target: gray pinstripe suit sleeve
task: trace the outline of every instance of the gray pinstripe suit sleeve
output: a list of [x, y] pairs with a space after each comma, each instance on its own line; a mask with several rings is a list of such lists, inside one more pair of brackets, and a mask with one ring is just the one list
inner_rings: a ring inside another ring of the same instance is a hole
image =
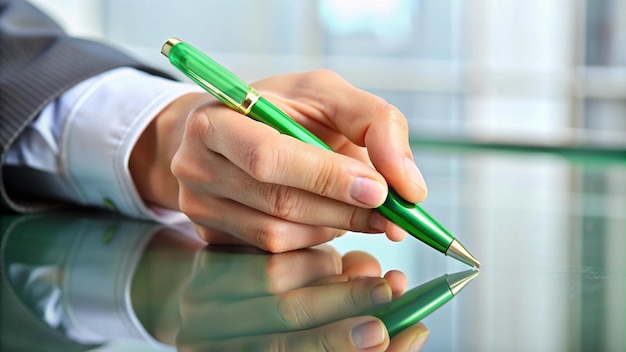
[[[26, 1], [18, 0], [0, 0], [0, 166], [9, 147], [30, 121], [34, 119], [45, 105], [56, 98], [66, 90], [86, 78], [117, 67], [126, 66], [134, 67], [155, 74], [159, 74], [130, 57], [108, 46], [96, 42], [68, 37], [58, 25]], [[10, 211], [27, 212], [45, 208], [44, 202], [29, 202], [11, 197], [11, 190], [5, 187], [5, 180], [0, 167], [0, 212]]]

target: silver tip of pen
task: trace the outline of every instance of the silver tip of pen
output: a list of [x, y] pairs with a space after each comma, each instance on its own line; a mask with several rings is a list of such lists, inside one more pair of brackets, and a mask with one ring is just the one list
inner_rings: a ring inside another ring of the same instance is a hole
[[470, 266], [475, 267], [479, 270], [481, 265], [479, 261], [477, 261], [461, 243], [456, 239], [454, 239], [447, 250], [446, 255], [454, 258]]
[[175, 37], [173, 37], [169, 39], [162, 45], [161, 52], [164, 56], [169, 57], [169, 54], [172, 47], [181, 42], [181, 40]]
[[466, 287], [468, 283], [478, 276], [480, 272], [476, 270], [468, 270], [460, 273], [450, 274], [446, 275], [446, 280], [451, 291], [455, 296], [465, 287]]

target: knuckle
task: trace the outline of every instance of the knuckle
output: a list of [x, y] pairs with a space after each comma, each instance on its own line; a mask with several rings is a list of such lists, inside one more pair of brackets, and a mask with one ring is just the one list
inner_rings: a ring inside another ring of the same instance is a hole
[[330, 229], [330, 231], [327, 237], [328, 239], [325, 241], [330, 241], [333, 239], [341, 237], [347, 233], [347, 231], [343, 229]]
[[265, 346], [259, 346], [258, 351], [281, 352], [288, 352], [294, 350], [287, 336], [281, 335], [283, 336], [279, 335], [275, 337], [265, 341]]
[[190, 166], [194, 164], [188, 160], [188, 156], [184, 148], [180, 149], [174, 154], [170, 163], [170, 171], [175, 178], [179, 180], [184, 180], [188, 179], [192, 169]]
[[340, 173], [339, 167], [334, 163], [330, 160], [321, 161], [317, 168], [319, 172], [315, 173], [311, 173], [311, 177], [313, 178], [311, 182], [311, 191], [319, 195], [326, 197], [330, 196], [335, 188], [337, 183], [340, 178], [336, 176]]
[[302, 301], [301, 296], [297, 291], [291, 291], [281, 295], [278, 299], [277, 306], [276, 308], [278, 315], [287, 329], [303, 329], [309, 327], [315, 323], [314, 315], [309, 313], [306, 303]]
[[347, 229], [357, 229], [359, 230], [367, 228], [366, 224], [369, 212], [371, 212], [370, 210], [366, 210], [356, 207], [352, 207], [348, 210], [349, 214], [347, 217], [348, 221], [348, 225]]
[[389, 103], [383, 98], [379, 96], [374, 95], [370, 95], [371, 99], [373, 99], [373, 104], [375, 111], [379, 113], [380, 114], [385, 115], [391, 112], [392, 107], [393, 106]]
[[194, 190], [186, 189], [182, 189], [179, 194], [178, 199], [178, 204], [179, 210], [189, 218], [193, 223], [217, 223], [220, 219], [220, 214], [219, 210], [216, 210], [216, 205], [214, 204], [208, 199], [198, 197]]
[[191, 197], [185, 197], [179, 196], [179, 205], [180, 211], [187, 216], [190, 220], [195, 222], [199, 221], [202, 217], [206, 217], [206, 214], [201, 210], [199, 206], [197, 206], [195, 201], [187, 199]]
[[279, 148], [275, 148], [272, 143], [262, 143], [264, 144], [250, 146], [244, 156], [244, 164], [250, 175], [257, 180], [263, 182], [269, 182], [273, 179], [274, 173], [278, 166], [276, 153]]
[[215, 126], [215, 120], [210, 118], [209, 117], [206, 107], [198, 107], [190, 112], [189, 116], [186, 122], [186, 133], [197, 133], [205, 140], [211, 140], [212, 136], [216, 135], [219, 130], [217, 126]]
[[184, 298], [180, 300], [179, 307], [179, 312], [181, 316], [181, 318], [185, 320], [189, 318], [189, 317], [193, 311], [193, 305], [188, 299]]
[[209, 229], [205, 227], [200, 225], [194, 224], [194, 227], [198, 235], [201, 239], [207, 243], [211, 243], [212, 241], [212, 231]]
[[170, 171], [174, 177], [179, 178], [184, 174], [184, 162], [181, 161], [182, 158], [179, 151], [174, 154], [174, 155], [170, 164]]
[[209, 157], [208, 153], [194, 153], [191, 147], [184, 145], [173, 154], [169, 166], [170, 172], [179, 182], [190, 183], [206, 183], [207, 180], [211, 180], [214, 174]]
[[186, 190], [182, 189], [179, 193], [178, 202], [178, 206], [180, 211], [185, 214], [193, 220], [195, 218], [191, 215], [193, 215], [195, 207], [192, 205], [193, 201], [193, 198]]
[[364, 292], [367, 292], [362, 285], [356, 284], [358, 285], [349, 285], [347, 289], [347, 293], [345, 297], [345, 306], [347, 310], [353, 311], [357, 311], [362, 308], [360, 303], [360, 297], [362, 297]]
[[379, 99], [377, 103], [380, 107], [379, 108], [382, 115], [380, 116], [386, 116], [387, 122], [404, 128], [408, 128], [408, 121], [399, 109], [393, 105], [389, 104], [383, 98], [377, 98]]
[[331, 82], [337, 80], [340, 76], [335, 72], [331, 70], [327, 69], [316, 69], [318, 70], [313, 70], [302, 73], [302, 81], [306, 84], [312, 84], [316, 82]]
[[285, 266], [284, 258], [280, 256], [268, 256], [264, 271], [269, 279], [267, 282], [268, 286], [267, 287], [268, 291], [273, 295], [277, 295], [285, 293], [294, 289], [291, 282], [284, 280], [285, 275], [286, 271], [290, 272], [291, 268]]
[[321, 351], [328, 352], [341, 350], [337, 347], [338, 345], [336, 339], [331, 335], [327, 333], [325, 333], [320, 336], [319, 335], [318, 344], [318, 350]]
[[286, 219], [290, 219], [294, 216], [296, 211], [299, 207], [301, 197], [297, 193], [294, 188], [274, 184], [270, 184], [267, 198], [271, 208], [270, 212], [275, 216]]
[[199, 231], [198, 234], [201, 240], [207, 243], [211, 243], [211, 237], [209, 232], [202, 230], [203, 231]]
[[267, 225], [248, 230], [251, 235], [254, 242], [261, 248], [271, 253], [281, 253], [289, 250], [288, 242], [284, 239], [288, 237], [283, 235], [283, 231], [281, 230], [279, 225], [267, 224]]
[[319, 89], [324, 89], [324, 87], [333, 87], [337, 85], [343, 85], [347, 82], [337, 73], [328, 69], [318, 69], [300, 73], [296, 76], [294, 89], [290, 94], [299, 95], [300, 89], [305, 90], [315, 87]]

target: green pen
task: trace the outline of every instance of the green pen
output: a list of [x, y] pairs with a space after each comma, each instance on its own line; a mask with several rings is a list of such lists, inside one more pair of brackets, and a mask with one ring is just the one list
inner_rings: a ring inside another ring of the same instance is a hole
[[400, 332], [410, 326], [418, 322], [442, 306], [454, 297], [471, 281], [479, 275], [479, 271], [473, 270], [466, 271], [453, 274], [446, 274], [414, 288], [406, 292], [399, 298], [383, 306], [371, 310], [366, 314], [375, 316], [382, 320], [386, 327], [390, 336], [393, 337]]
[[[170, 38], [163, 46], [161, 52], [169, 59], [170, 63], [203, 88], [229, 107], [238, 112], [270, 126], [284, 134], [289, 135], [306, 143], [328, 150], [333, 150], [322, 141], [270, 102], [232, 73], [210, 58], [192, 46], [176, 38]], [[376, 210], [384, 216], [414, 237], [441, 252], [473, 267], [479, 268], [480, 264], [455, 237], [420, 207], [401, 198], [394, 190], [390, 188], [385, 202]]]

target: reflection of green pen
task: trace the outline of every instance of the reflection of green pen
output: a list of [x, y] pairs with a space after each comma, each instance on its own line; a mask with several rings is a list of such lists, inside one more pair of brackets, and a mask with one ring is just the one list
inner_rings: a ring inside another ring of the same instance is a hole
[[374, 310], [369, 313], [369, 314], [377, 317], [383, 321], [391, 338], [406, 328], [418, 322], [428, 315], [442, 306], [456, 295], [473, 279], [480, 274], [474, 270], [468, 270], [463, 272], [452, 274], [447, 274], [432, 280], [408, 291], [401, 297], [396, 300]]
[[[175, 38], [171, 38], [162, 46], [162, 53], [169, 58], [171, 64], [177, 68], [199, 85], [229, 107], [241, 113], [270, 126], [282, 133], [296, 138], [306, 143], [329, 150], [333, 150], [318, 138], [303, 127], [281, 110], [262, 97], [253, 89], [240, 79], [220, 65], [190, 45]], [[480, 263], [465, 249], [458, 240], [417, 205], [404, 200], [394, 191], [390, 188], [386, 201], [376, 210], [413, 236], [441, 252], [471, 266], [480, 267]]]

